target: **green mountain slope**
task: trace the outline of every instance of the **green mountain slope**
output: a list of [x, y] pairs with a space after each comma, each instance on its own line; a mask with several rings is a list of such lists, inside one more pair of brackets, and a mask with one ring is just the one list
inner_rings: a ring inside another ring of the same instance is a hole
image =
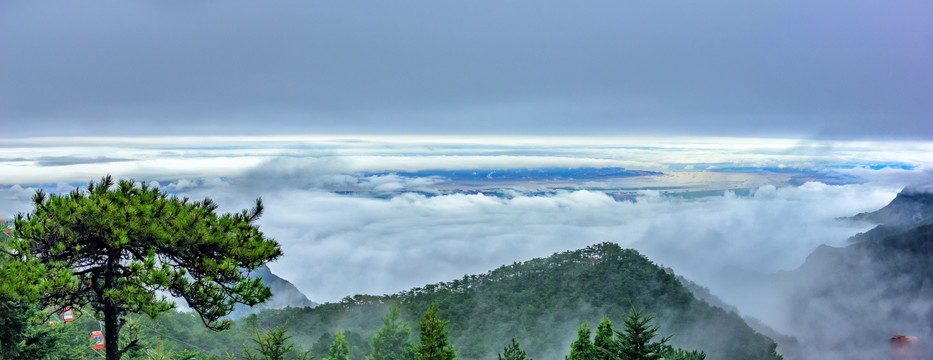
[[[381, 325], [380, 319], [391, 304], [399, 304], [404, 319], [417, 330], [417, 319], [432, 302], [438, 302], [441, 317], [450, 321], [450, 335], [459, 359], [492, 359], [513, 338], [517, 339], [530, 357], [537, 359], [562, 359], [567, 354], [581, 322], [586, 321], [594, 327], [604, 315], [619, 324], [632, 306], [656, 315], [661, 334], [673, 334], [672, 344], [679, 347], [704, 350], [710, 359], [770, 359], [772, 341], [750, 329], [736, 313], [729, 313], [695, 298], [676, 278], [635, 251], [623, 249], [616, 244], [605, 243], [502, 267], [481, 275], [466, 276], [450, 282], [434, 284], [393, 295], [379, 296], [359, 295], [313, 308], [265, 310], [257, 318], [243, 321], [257, 321], [267, 326], [287, 322], [294, 341], [306, 348], [317, 342], [324, 342], [340, 329], [369, 339]], [[364, 349], [358, 349], [353, 358], [362, 358]]]

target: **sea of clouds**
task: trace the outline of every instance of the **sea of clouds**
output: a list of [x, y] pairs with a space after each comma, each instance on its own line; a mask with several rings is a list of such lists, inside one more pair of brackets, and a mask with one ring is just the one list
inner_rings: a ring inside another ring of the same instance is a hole
[[[716, 139], [655, 139], [641, 140], [522, 138], [511, 139], [412, 138], [362, 139], [302, 138], [228, 138], [198, 141], [156, 138], [114, 141], [86, 139], [25, 141], [0, 143], [11, 150], [0, 157], [0, 185], [0, 217], [31, 210], [30, 200], [36, 189], [62, 193], [108, 173], [147, 182], [181, 196], [214, 198], [224, 211], [238, 211], [262, 196], [267, 210], [259, 223], [263, 231], [280, 242], [285, 254], [269, 267], [319, 303], [357, 294], [385, 294], [487, 271], [502, 265], [608, 241], [636, 249], [653, 261], [700, 283], [749, 314], [758, 313], [757, 303], [734, 285], [738, 275], [767, 273], [795, 268], [820, 244], [845, 245], [848, 237], [872, 225], [837, 219], [882, 207], [904, 186], [930, 182], [929, 145], [920, 143], [813, 143], [794, 140]], [[677, 196], [651, 189], [634, 190], [629, 200], [618, 200], [600, 190], [583, 186], [540, 192], [540, 184], [515, 185], [494, 194], [474, 191], [437, 191], [444, 178], [398, 176], [394, 170], [613, 166], [666, 172], [689, 171], [701, 177], [717, 166], [752, 167], [796, 167], [844, 174], [854, 180], [838, 186], [812, 181], [796, 187], [779, 180], [761, 182], [746, 191], [732, 191], [727, 184], [703, 197]]]

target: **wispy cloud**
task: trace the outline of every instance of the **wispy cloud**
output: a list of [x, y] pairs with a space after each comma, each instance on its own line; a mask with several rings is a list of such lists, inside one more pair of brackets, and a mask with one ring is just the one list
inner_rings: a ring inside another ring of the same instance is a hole
[[414, 171], [438, 169], [486, 169], [560, 167], [619, 167], [634, 170], [702, 170], [726, 167], [823, 169], [830, 168], [854, 168], [894, 162], [924, 169], [933, 167], [928, 154], [933, 152], [933, 145], [926, 143], [902, 142], [802, 142], [790, 139], [682, 138], [467, 137], [459, 136], [433, 137], [421, 136], [257, 136], [251, 137], [165, 138], [36, 138], [0, 140], [0, 185], [69, 182], [86, 182], [108, 173], [118, 176], [163, 181], [169, 181], [187, 178], [232, 177], [246, 173], [270, 171], [279, 176], [300, 176], [391, 171]]

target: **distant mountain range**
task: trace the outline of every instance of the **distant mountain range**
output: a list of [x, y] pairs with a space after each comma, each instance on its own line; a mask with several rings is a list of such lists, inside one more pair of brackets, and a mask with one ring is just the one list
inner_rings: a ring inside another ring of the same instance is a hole
[[862, 213], [853, 216], [851, 219], [872, 222], [892, 229], [896, 233], [896, 229], [906, 230], [922, 223], [930, 223], [933, 218], [933, 192], [928, 189], [921, 187], [908, 187], [903, 190], [886, 206], [874, 212]]
[[840, 248], [820, 245], [798, 269], [776, 275], [771, 281], [787, 296], [785, 304], [789, 322], [798, 343], [780, 344], [792, 355], [787, 359], [888, 359], [902, 344], [890, 341], [894, 335], [908, 335], [918, 337], [910, 346], [914, 354], [904, 359], [933, 359], [928, 351], [933, 350], [933, 193], [907, 187], [886, 206], [876, 211], [858, 214], [848, 219], [858, 221], [867, 221], [878, 224], [873, 230], [850, 237], [851, 245]]
[[263, 265], [250, 275], [260, 278], [263, 284], [269, 287], [273, 296], [265, 302], [252, 307], [240, 304], [238, 304], [230, 315], [231, 318], [237, 319], [264, 309], [282, 309], [288, 307], [315, 307], [317, 304], [310, 300], [290, 282], [274, 274], [266, 265]]

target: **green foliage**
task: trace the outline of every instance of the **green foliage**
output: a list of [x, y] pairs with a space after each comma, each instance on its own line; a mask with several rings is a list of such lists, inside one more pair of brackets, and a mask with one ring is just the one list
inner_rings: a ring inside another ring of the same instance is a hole
[[782, 355], [778, 354], [776, 344], [773, 344], [771, 348], [771, 356], [773, 360], [782, 360], [784, 359]]
[[329, 348], [329, 355], [327, 360], [350, 360], [350, 346], [344, 335], [343, 331], [338, 331], [338, 332], [334, 341]]
[[[350, 353], [350, 360], [363, 360], [372, 352], [368, 341], [363, 336], [356, 332], [347, 330], [342, 330], [344, 339], [352, 350]], [[330, 347], [336, 341], [336, 336], [328, 332], [325, 332], [313, 342], [309, 340], [307, 343], [313, 344], [309, 350], [309, 355], [316, 359], [324, 359], [330, 357]]]
[[653, 319], [651, 315], [642, 315], [639, 311], [632, 307], [627, 318], [624, 319], [625, 329], [621, 332], [617, 332], [620, 351], [620, 358], [623, 360], [650, 360], [661, 359], [664, 353], [667, 348], [666, 344], [670, 337], [662, 338], [658, 341], [654, 342], [652, 340], [656, 335], [658, 327], [650, 324]]
[[571, 345], [571, 350], [568, 359], [571, 360], [588, 360], [595, 359], [596, 349], [590, 339], [591, 335], [591, 329], [585, 320], [580, 326], [577, 333], [577, 338]]
[[88, 333], [78, 328], [56, 322], [50, 324], [47, 320], [50, 314], [36, 310], [35, 306], [31, 304], [0, 298], [0, 354], [0, 359], [16, 359], [31, 358], [53, 360], [61, 360], [80, 358], [89, 347]]
[[400, 321], [401, 311], [397, 305], [391, 307], [388, 314], [382, 320], [384, 325], [377, 333], [370, 342], [373, 353], [366, 357], [367, 360], [409, 360], [414, 359], [414, 355], [412, 345], [410, 341], [411, 335], [411, 328], [405, 323]]
[[[385, 316], [392, 306], [399, 306], [398, 324], [417, 324], [422, 314], [434, 303], [443, 311], [444, 320], [449, 320], [449, 342], [460, 359], [495, 359], [505, 340], [513, 338], [520, 343], [529, 357], [550, 359], [562, 357], [570, 352], [568, 344], [583, 319], [592, 324], [606, 316], [613, 320], [614, 330], [623, 330], [622, 321], [628, 314], [631, 306], [654, 315], [659, 334], [678, 334], [668, 342], [675, 347], [701, 350], [712, 359], [772, 360], [772, 341], [750, 329], [741, 318], [698, 301], [675, 278], [634, 251], [622, 249], [614, 244], [599, 244], [584, 249], [555, 254], [551, 257], [508, 265], [481, 275], [472, 275], [450, 282], [431, 285], [394, 295], [356, 295], [312, 308], [289, 308], [277, 310], [264, 310], [254, 317], [239, 320], [231, 330], [218, 333], [209, 332], [199, 325], [197, 315], [169, 312], [159, 316], [158, 321], [144, 322], [143, 334], [173, 342], [166, 334], [193, 345], [178, 343], [175, 348], [222, 355], [219, 351], [238, 352], [251, 336], [252, 322], [260, 322], [265, 329], [288, 321], [293, 341], [301, 347], [313, 344], [311, 354], [316, 359], [326, 358], [337, 329], [342, 329], [352, 351], [351, 360], [361, 360], [370, 354], [368, 341], [357, 342], [353, 339], [373, 339], [385, 325]], [[585, 327], [585, 343], [593, 344], [591, 328]]]
[[497, 354], [497, 360], [531, 360], [521, 348], [514, 338], [512, 338], [511, 343], [504, 348], [503, 354]]
[[604, 317], [598, 326], [594, 341], [593, 343], [595, 359], [602, 360], [614, 360], [619, 350], [616, 342], [613, 338], [615, 334], [614, 333], [612, 323], [608, 317]]
[[12, 224], [8, 220], [4, 219], [0, 219], [0, 243], [7, 241], [12, 239]]
[[335, 338], [335, 335], [325, 332], [315, 341], [309, 351], [312, 357], [313, 358], [320, 359], [325, 358], [329, 356], [329, 349]]
[[668, 347], [668, 349], [664, 351], [663, 356], [663, 360], [705, 360], [706, 356], [702, 351], [695, 350], [689, 351], [682, 349], [676, 349], [672, 347]]
[[594, 341], [590, 343], [590, 329], [585, 320], [579, 329], [577, 338], [571, 345], [571, 350], [568, 360], [653, 360], [657, 359], [672, 360], [705, 360], [705, 354], [701, 351], [688, 351], [670, 346], [666, 344], [670, 337], [663, 338], [656, 342], [652, 341], [659, 328], [651, 324], [652, 316], [642, 316], [640, 312], [632, 307], [627, 318], [623, 319], [626, 328], [622, 331], [614, 331], [611, 320], [604, 316], [597, 329]]
[[14, 229], [11, 222], [0, 219], [0, 359], [39, 358], [51, 360], [62, 359], [72, 359], [80, 357], [88, 347], [87, 333], [72, 326], [65, 326], [59, 322], [53, 321], [53, 317], [49, 312], [41, 311], [38, 305], [30, 301], [30, 296], [23, 296], [27, 285], [38, 280], [36, 273], [30, 272], [28, 267], [20, 266], [12, 261], [15, 254], [11, 252]]
[[[254, 350], [252, 351], [244, 345], [242, 358], [246, 360], [280, 360], [293, 359], [302, 360], [309, 359], [308, 353], [295, 354], [293, 343], [289, 342], [290, 336], [286, 335], [287, 329], [287, 323], [260, 334], [259, 328], [255, 329], [255, 336], [252, 340], [255, 344]], [[234, 360], [235, 356], [227, 354], [228, 360]]]
[[420, 328], [420, 343], [415, 350], [415, 358], [418, 360], [451, 360], [456, 358], [455, 350], [449, 342], [449, 336], [447, 328], [449, 321], [444, 321], [438, 317], [438, 307], [436, 303], [432, 303], [430, 307], [425, 313], [419, 324]]
[[234, 214], [216, 215], [217, 205], [209, 199], [194, 202], [169, 196], [155, 188], [125, 180], [116, 183], [108, 176], [82, 190], [77, 189], [66, 195], [48, 195], [39, 190], [32, 199], [36, 207], [31, 214], [17, 216], [10, 246], [16, 283], [32, 284], [29, 289], [17, 289], [21, 296], [36, 298], [41, 306], [63, 307], [73, 305], [86, 305], [103, 315], [107, 360], [115, 360], [139, 343], [139, 339], [133, 339], [121, 347], [116, 346], [126, 313], [140, 313], [152, 316], [174, 308], [174, 303], [158, 294], [163, 291], [184, 299], [201, 317], [203, 323], [211, 329], [226, 329], [232, 324], [222, 318], [232, 310], [235, 303], [258, 304], [270, 296], [269, 290], [256, 279], [249, 279], [241, 269], [252, 270], [281, 255], [278, 243], [265, 237], [254, 224], [262, 212], [262, 203], [258, 199], [255, 208]]

